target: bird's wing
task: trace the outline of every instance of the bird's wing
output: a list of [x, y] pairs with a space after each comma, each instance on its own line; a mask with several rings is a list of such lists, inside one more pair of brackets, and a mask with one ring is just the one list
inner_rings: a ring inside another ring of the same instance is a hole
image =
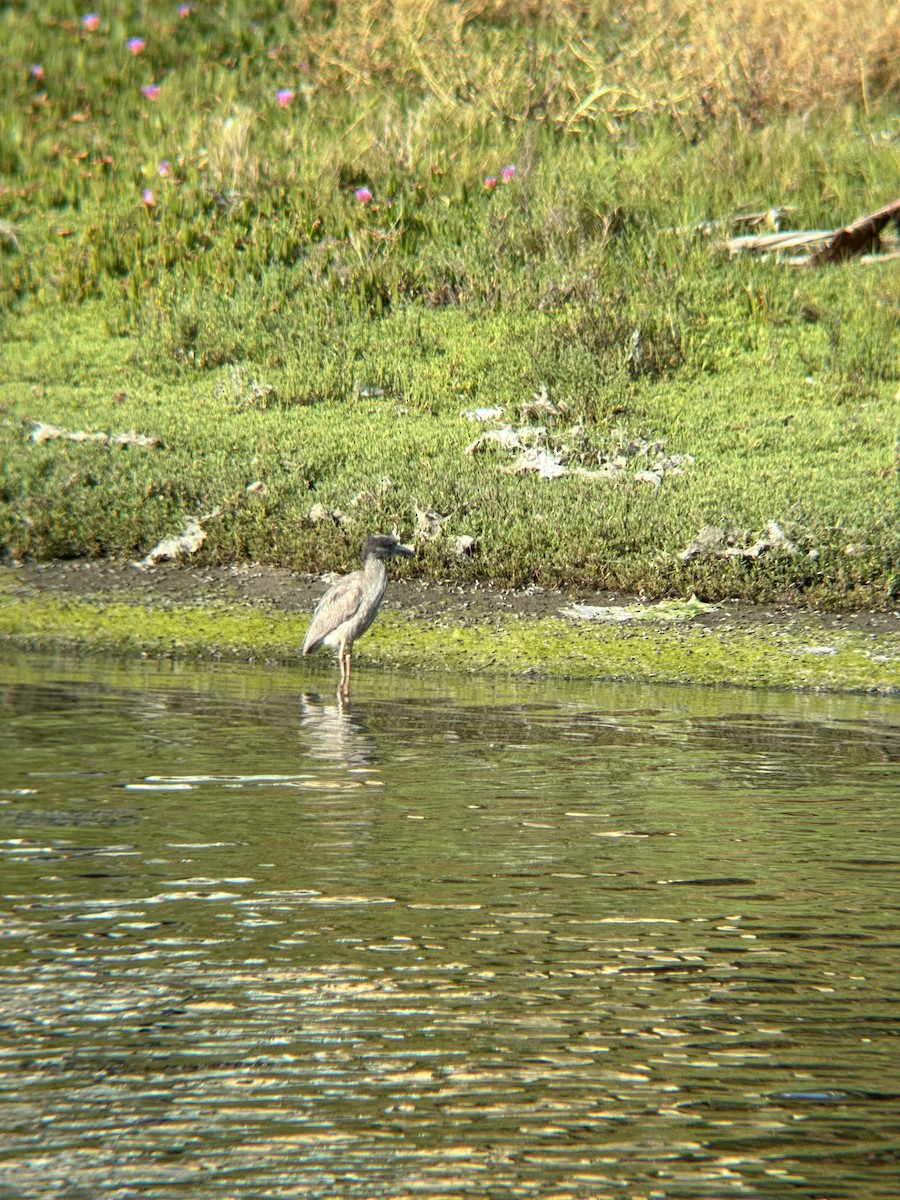
[[316, 649], [330, 633], [355, 615], [359, 608], [363, 594], [361, 573], [355, 572], [337, 581], [325, 594], [318, 603], [314, 611], [302, 648], [303, 653], [308, 653]]

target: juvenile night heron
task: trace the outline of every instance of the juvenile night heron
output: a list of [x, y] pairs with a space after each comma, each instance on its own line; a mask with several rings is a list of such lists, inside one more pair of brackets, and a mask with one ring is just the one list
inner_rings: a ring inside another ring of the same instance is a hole
[[341, 697], [348, 697], [353, 642], [367, 630], [375, 619], [385, 592], [387, 579], [386, 560], [397, 555], [414, 556], [415, 550], [389, 535], [372, 535], [367, 538], [362, 548], [363, 568], [343, 577], [333, 584], [317, 604], [302, 647], [304, 655], [313, 651], [323, 644], [339, 648], [341, 676], [338, 692]]

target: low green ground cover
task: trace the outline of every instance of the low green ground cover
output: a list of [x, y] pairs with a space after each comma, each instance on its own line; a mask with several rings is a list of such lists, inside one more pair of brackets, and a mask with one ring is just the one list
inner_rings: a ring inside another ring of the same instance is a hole
[[[900, 627], [844, 628], [839, 618], [827, 627], [781, 616], [753, 622], [731, 621], [726, 610], [711, 624], [665, 619], [648, 606], [645, 619], [624, 623], [584, 622], [550, 614], [541, 616], [499, 611], [463, 619], [449, 607], [445, 618], [392, 606], [382, 613], [360, 647], [358, 673], [381, 668], [581, 680], [611, 680], [895, 694], [900, 693]], [[330, 687], [336, 679], [333, 658], [325, 654], [303, 659], [300, 647], [308, 616], [269, 604], [201, 600], [159, 601], [151, 577], [144, 599], [100, 590], [90, 599], [45, 591], [11, 571], [0, 572], [0, 638], [10, 645], [29, 650], [95, 652], [191, 660], [229, 660], [297, 666], [305, 676]]]
[[[8, 558], [142, 556], [191, 517], [209, 516], [196, 562], [252, 559], [314, 571], [351, 567], [365, 533], [393, 526], [419, 546], [416, 569], [429, 580], [487, 578], [504, 585], [615, 587], [645, 593], [886, 609], [900, 592], [898, 516], [898, 264], [813, 271], [728, 256], [721, 247], [734, 213], [784, 206], [793, 227], [836, 226], [894, 197], [900, 168], [895, 16], [862, 4], [853, 70], [832, 54], [800, 99], [787, 46], [773, 49], [747, 0], [711, 23], [687, 3], [664, 20], [654, 4], [253, 4], [101, 8], [94, 16], [59, 0], [3, 9], [0, 132], [0, 469], [0, 541]], [[530, 437], [570, 469], [558, 479], [510, 471], [516, 457], [494, 442], [466, 452], [482, 431], [544, 426]], [[152, 447], [31, 437], [37, 421], [86, 433], [134, 431], [159, 440]], [[723, 531], [718, 551], [681, 557], [704, 525]], [[815, 10], [800, 7], [796, 35], [829, 36]], [[772, 56], [764, 71], [746, 57], [750, 29]], [[417, 508], [446, 517], [433, 538], [419, 530]], [[501, 408], [500, 418], [473, 423], [465, 412]], [[456, 554], [457, 536], [476, 538], [473, 554]], [[769, 535], [774, 521], [784, 539], [751, 554]]]

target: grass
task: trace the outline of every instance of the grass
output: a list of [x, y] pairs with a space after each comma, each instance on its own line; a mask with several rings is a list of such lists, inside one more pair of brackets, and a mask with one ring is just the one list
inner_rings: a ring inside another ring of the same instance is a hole
[[[220, 10], [116, 6], [89, 31], [78, 8], [61, 0], [36, 9], [7, 7], [2, 13], [4, 107], [0, 115], [0, 466], [0, 541], [7, 557], [141, 556], [191, 516], [214, 512], [198, 562], [252, 559], [315, 571], [350, 567], [365, 534], [377, 527], [415, 536], [417, 506], [446, 515], [440, 538], [420, 542], [416, 568], [427, 579], [487, 578], [504, 585], [620, 587], [654, 597], [691, 594], [838, 608], [891, 608], [900, 590], [898, 535], [898, 265], [810, 272], [724, 256], [717, 247], [735, 212], [786, 206], [793, 226], [836, 226], [894, 197], [900, 166], [898, 15], [868, 0], [854, 8], [851, 38], [837, 13], [801, 3], [777, 31], [754, 0], [707, 6], [477, 0], [459, 3], [239, 3]], [[460, 414], [495, 405], [517, 427], [542, 388], [558, 412], [547, 441], [568, 446], [570, 465], [592, 469], [642, 439], [694, 460], [655, 486], [636, 477], [637, 457], [617, 481], [510, 474], [502, 450], [465, 451], [481, 429]], [[797, 549], [683, 561], [679, 554], [705, 524], [723, 527], [737, 546], [750, 547], [774, 520]], [[28, 440], [36, 420], [75, 430], [136, 431], [161, 439], [155, 448]], [[458, 560], [452, 540], [462, 533], [477, 538], [476, 554]], [[343, 516], [312, 522], [314, 504]], [[137, 56], [124, 45], [135, 34], [147, 41]]]

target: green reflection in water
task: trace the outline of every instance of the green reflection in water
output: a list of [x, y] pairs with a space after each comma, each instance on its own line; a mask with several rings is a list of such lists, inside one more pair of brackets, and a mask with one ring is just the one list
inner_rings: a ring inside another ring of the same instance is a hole
[[900, 1097], [896, 1006], [899, 702], [874, 698], [374, 677], [343, 710], [332, 695], [299, 695], [296, 672], [26, 660], [1, 664], [0, 868], [6, 916], [0, 961], [0, 1014], [8, 1034], [0, 1078], [0, 1118], [9, 1195], [42, 1194], [64, 1176], [72, 1196], [112, 1187], [148, 1195], [461, 1196], [893, 1196]]

